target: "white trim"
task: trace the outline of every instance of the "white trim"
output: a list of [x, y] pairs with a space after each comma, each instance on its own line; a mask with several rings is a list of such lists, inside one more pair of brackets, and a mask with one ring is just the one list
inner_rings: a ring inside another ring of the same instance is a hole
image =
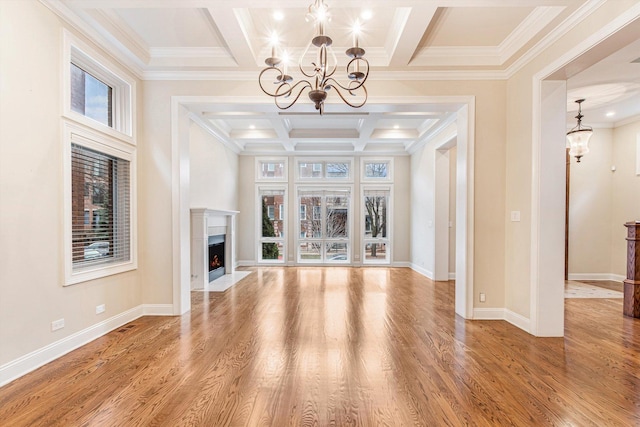
[[578, 281], [582, 280], [597, 281], [610, 281], [623, 282], [627, 277], [622, 275], [611, 273], [568, 273], [568, 280]]
[[237, 267], [254, 267], [258, 265], [256, 261], [252, 260], [238, 260], [237, 263]]
[[[294, 159], [294, 175], [296, 183], [323, 183], [338, 184], [353, 183], [355, 175], [354, 171], [355, 165], [355, 160], [352, 155], [344, 156], [327, 156], [326, 152], [324, 156], [308, 157], [300, 157], [298, 152]], [[326, 177], [327, 171], [326, 165], [331, 163], [344, 163], [348, 164], [348, 177]], [[319, 177], [300, 177], [300, 163], [322, 164], [322, 175]]]
[[531, 327], [531, 320], [521, 315], [510, 310], [505, 308], [504, 310], [505, 314], [504, 318], [506, 321], [528, 333], [532, 333], [530, 329]]
[[[255, 181], [262, 183], [280, 183], [286, 185], [288, 182], [288, 178], [289, 174], [288, 169], [289, 164], [287, 156], [279, 156], [275, 157], [271, 156], [255, 156]], [[281, 162], [283, 165], [283, 176], [270, 178], [271, 177], [263, 177], [261, 167], [262, 164], [276, 164]]]
[[144, 315], [145, 306], [140, 305], [61, 339], [0, 366], [0, 387], [68, 353], [120, 327], [125, 324], [135, 320]]
[[566, 34], [578, 24], [606, 2], [608, 0], [589, 0], [558, 26], [548, 33], [537, 43], [523, 55], [507, 68], [506, 73], [506, 79], [511, 78], [531, 61], [546, 49]]
[[[378, 157], [368, 157], [364, 155], [360, 157], [360, 181], [364, 183], [393, 183], [394, 180], [393, 175], [394, 163], [394, 159], [392, 156]], [[372, 163], [387, 163], [387, 177], [366, 177], [365, 175], [366, 165]]]
[[142, 312], [144, 316], [174, 316], [174, 309], [172, 304], [142, 304]]
[[[548, 335], [544, 331], [540, 333], [538, 316], [539, 306], [538, 296], [540, 285], [539, 281], [541, 273], [538, 257], [538, 251], [540, 247], [540, 237], [550, 224], [543, 224], [540, 220], [540, 209], [542, 201], [540, 190], [541, 169], [545, 166], [541, 164], [542, 98], [542, 84], [543, 80], [602, 42], [633, 21], [640, 15], [640, 2], [626, 11], [583, 40], [532, 76], [532, 131], [531, 158], [532, 166], [531, 189], [531, 222], [530, 291], [530, 307], [529, 332], [534, 335]], [[544, 48], [547, 44], [542, 48], [534, 47], [530, 52], [535, 52], [524, 56], [514, 63], [509, 70], [510, 75], [515, 73]], [[580, 20], [589, 14], [603, 3], [603, 0], [591, 0], [578, 11], [584, 15], [577, 19], [577, 13], [571, 16], [567, 21], [574, 19]], [[556, 40], [566, 33], [569, 29], [565, 27], [562, 31], [558, 29], [551, 32], [543, 41], [552, 38]], [[561, 303], [564, 307], [564, 295]]]
[[456, 278], [456, 273], [454, 272], [449, 272], [448, 278], [450, 279], [448, 280], [455, 280]]
[[[393, 262], [391, 263], [391, 267], [400, 268], [408, 268], [412, 269], [412, 265], [410, 262], [406, 261], [396, 261], [398, 262]], [[366, 265], [367, 269], [369, 267], [374, 267], [377, 265]], [[390, 267], [387, 265], [379, 265], [379, 267]]]
[[[103, 56], [67, 30], [63, 29], [63, 47], [61, 76], [63, 81], [61, 85], [63, 105], [62, 109], [64, 117], [82, 124], [88, 127], [135, 145], [136, 141], [136, 80], [116, 64]], [[112, 87], [112, 127], [71, 110], [71, 75], [70, 66], [72, 62], [80, 68], [106, 84]]]
[[503, 320], [521, 329], [526, 332], [530, 333], [530, 319], [529, 319], [506, 308], [474, 308], [473, 313], [473, 320]]
[[[256, 182], [255, 187], [254, 199], [255, 203], [255, 216], [256, 220], [255, 227], [255, 260], [258, 265], [268, 265], [279, 266], [286, 265], [288, 250], [288, 218], [289, 206], [288, 183], [284, 182], [278, 183], [260, 182]], [[283, 191], [284, 218], [275, 221], [282, 221], [284, 237], [262, 237], [262, 208], [261, 191]], [[262, 243], [281, 243], [283, 250], [283, 260], [262, 260]], [[288, 162], [285, 159], [285, 166]]]
[[119, 61], [132, 73], [138, 78], [142, 78], [144, 74], [143, 68], [145, 65], [143, 61], [134, 54], [127, 51], [123, 52], [120, 48], [120, 44], [117, 39], [107, 32], [101, 31], [84, 20], [73, 10], [72, 10], [60, 0], [40, 0], [40, 2], [48, 8], [65, 22], [84, 36], [93, 41], [106, 51], [107, 51]]
[[[94, 130], [63, 119], [63, 202], [64, 222], [63, 226], [64, 248], [64, 286], [72, 285], [120, 273], [137, 269], [138, 265], [137, 244], [137, 171], [136, 148]], [[107, 264], [100, 264], [91, 269], [74, 272], [72, 256], [72, 180], [71, 143], [80, 145], [124, 160], [129, 162], [129, 208], [130, 232], [129, 241], [130, 259], [119, 263]]]
[[410, 268], [414, 271], [422, 275], [431, 280], [433, 280], [433, 273], [430, 271], [422, 267], [410, 262], [409, 264], [409, 268]]
[[[359, 207], [360, 237], [360, 246], [359, 250], [361, 255], [360, 263], [364, 266], [386, 265], [388, 266], [393, 264], [393, 246], [394, 202], [394, 183], [381, 180], [376, 186], [376, 182], [360, 182], [360, 199], [358, 202]], [[368, 191], [374, 191], [386, 192], [387, 196], [387, 200], [386, 237], [370, 238], [366, 238], [366, 220], [367, 212], [364, 201], [365, 195]], [[376, 244], [377, 243], [386, 245], [386, 258], [382, 261], [366, 261], [366, 244]]]
[[506, 320], [505, 315], [505, 308], [473, 308], [473, 320]]
[[[505, 71], [499, 70], [445, 70], [441, 71], [423, 70], [409, 71], [376, 71], [375, 75], [376, 81], [468, 81], [507, 80], [510, 76]], [[144, 71], [141, 78], [146, 81], [205, 81], [209, 80], [224, 81], [255, 81], [257, 74], [253, 71], [202, 71], [175, 70], [171, 71]]]

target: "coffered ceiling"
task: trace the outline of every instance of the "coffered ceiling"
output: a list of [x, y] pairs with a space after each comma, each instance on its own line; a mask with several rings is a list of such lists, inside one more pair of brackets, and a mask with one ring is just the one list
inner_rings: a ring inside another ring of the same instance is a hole
[[[451, 80], [506, 79], [533, 57], [601, 4], [601, 0], [324, 0], [330, 8], [332, 19], [327, 28], [340, 65], [346, 65], [345, 50], [353, 45], [352, 27], [357, 20], [362, 26], [360, 42], [371, 65], [371, 79], [381, 81], [401, 78], [405, 80], [444, 79]], [[40, 0], [80, 30], [104, 46], [139, 77], [145, 80], [228, 80], [257, 82], [258, 74], [270, 52], [270, 39], [274, 31], [291, 58], [298, 58], [314, 35], [314, 28], [304, 20], [310, 0]], [[306, 98], [287, 111], [278, 110], [266, 95], [264, 104], [193, 104], [193, 118], [240, 153], [405, 153], [428, 139], [455, 120], [456, 104], [442, 105], [434, 104], [420, 105], [368, 104], [357, 110], [333, 103], [320, 118]]]

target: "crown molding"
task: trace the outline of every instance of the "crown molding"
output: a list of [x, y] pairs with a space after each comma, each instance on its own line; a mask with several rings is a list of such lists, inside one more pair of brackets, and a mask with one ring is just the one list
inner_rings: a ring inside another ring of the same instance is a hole
[[85, 37], [92, 43], [104, 50], [137, 78], [142, 79], [144, 74], [143, 65], [135, 55], [123, 53], [121, 49], [123, 47], [116, 39], [111, 36], [105, 36], [87, 23], [77, 14], [59, 0], [38, 0], [45, 6], [58, 16], [71, 27]]
[[[506, 80], [508, 77], [504, 71], [500, 70], [462, 70], [458, 71], [448, 70], [426, 71], [378, 71], [372, 70], [370, 75], [379, 81], [425, 81], [456, 80], [464, 81], [483, 80]], [[144, 71], [142, 78], [143, 80], [154, 81], [173, 81], [177, 80], [194, 81], [203, 81], [207, 80], [218, 81], [257, 81], [258, 75], [258, 71], [190, 71], [186, 70], [176, 71]]]
[[500, 64], [504, 64], [510, 58], [530, 40], [562, 12], [566, 8], [563, 6], [542, 6], [534, 9], [503, 41], [498, 47], [498, 52]]
[[506, 75], [508, 79], [513, 76], [537, 56], [571, 30], [575, 26], [604, 4], [608, 0], [588, 0], [585, 4], [580, 7], [560, 24], [550, 32], [506, 69]]
[[629, 117], [619, 121], [613, 123], [613, 127], [616, 128], [630, 124], [640, 121], [640, 115], [635, 115], [630, 117]]

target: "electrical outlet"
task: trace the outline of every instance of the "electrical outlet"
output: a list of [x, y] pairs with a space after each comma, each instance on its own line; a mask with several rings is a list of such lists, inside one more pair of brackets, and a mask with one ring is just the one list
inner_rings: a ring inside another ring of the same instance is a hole
[[514, 222], [518, 222], [521, 220], [520, 217], [520, 211], [511, 211], [511, 221]]
[[65, 322], [64, 318], [53, 321], [51, 324], [51, 330], [54, 331], [64, 328], [65, 324]]
[[481, 293], [480, 292], [479, 297], [480, 302], [486, 302], [486, 297], [485, 293]]
[[106, 308], [105, 304], [101, 304], [101, 305], [96, 306], [96, 314], [100, 314], [105, 312]]

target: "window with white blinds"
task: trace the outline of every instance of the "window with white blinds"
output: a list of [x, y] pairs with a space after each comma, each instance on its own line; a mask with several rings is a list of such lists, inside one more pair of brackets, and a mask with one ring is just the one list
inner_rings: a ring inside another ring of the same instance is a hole
[[72, 142], [71, 147], [71, 218], [72, 244], [71, 248], [72, 266], [74, 273], [103, 266], [125, 263], [131, 261], [131, 170], [129, 161], [119, 157], [101, 152]]

